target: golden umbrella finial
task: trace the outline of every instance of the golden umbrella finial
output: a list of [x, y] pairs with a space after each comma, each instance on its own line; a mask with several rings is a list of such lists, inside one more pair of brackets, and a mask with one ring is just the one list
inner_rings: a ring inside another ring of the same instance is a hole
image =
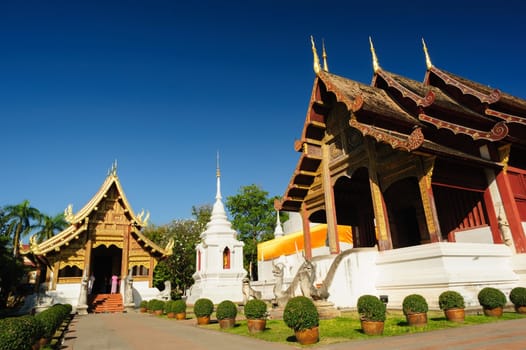
[[312, 35], [311, 34], [311, 39], [312, 49], [314, 58], [313, 69], [314, 67], [314, 71], [317, 75], [319, 73], [321, 69], [320, 67], [320, 63], [319, 59], [315, 45], [314, 40]]
[[426, 44], [423, 38], [422, 39], [423, 49], [425, 54], [426, 62], [427, 69], [429, 69], [434, 66], [433, 65], [430, 58]]
[[322, 49], [323, 67], [324, 71], [329, 72], [327, 60], [327, 56], [325, 48], [324, 40], [322, 38]]
[[380, 68], [376, 54], [371, 37], [369, 37], [370, 47], [371, 52], [373, 61], [373, 71], [376, 73]]

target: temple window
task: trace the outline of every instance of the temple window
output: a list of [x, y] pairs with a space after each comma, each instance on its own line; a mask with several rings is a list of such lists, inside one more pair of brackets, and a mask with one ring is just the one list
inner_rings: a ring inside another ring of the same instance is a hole
[[223, 252], [223, 269], [230, 269], [230, 249], [227, 247], [226, 246]]
[[82, 275], [83, 271], [78, 267], [76, 266], [69, 266], [69, 265], [59, 270], [59, 277], [82, 277]]
[[138, 265], [140, 266], [134, 266], [132, 269], [132, 275], [135, 276], [148, 276], [149, 272], [149, 269], [143, 265]]

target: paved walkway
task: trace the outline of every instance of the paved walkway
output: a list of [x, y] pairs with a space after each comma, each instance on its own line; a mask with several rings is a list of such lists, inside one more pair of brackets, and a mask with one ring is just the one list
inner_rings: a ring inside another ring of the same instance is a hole
[[[227, 350], [248, 349], [252, 350], [283, 349], [301, 348], [297, 343], [285, 344], [267, 342], [256, 339], [198, 327], [193, 319], [185, 321], [176, 321], [134, 312], [125, 314], [91, 314], [84, 316], [75, 316], [64, 339], [63, 350], [88, 350], [95, 349], [128, 350], [201, 349]], [[526, 349], [526, 319], [503, 321], [480, 325], [455, 328], [414, 334], [354, 341], [328, 345], [316, 345], [311, 348], [334, 350], [349, 349], [372, 350], [423, 350], [435, 350], [502, 349], [511, 350]]]

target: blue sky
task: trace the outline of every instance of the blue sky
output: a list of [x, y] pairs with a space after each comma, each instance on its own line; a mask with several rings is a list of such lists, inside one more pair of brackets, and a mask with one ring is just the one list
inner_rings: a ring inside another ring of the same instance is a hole
[[350, 1], [88, 1], [0, 1], [0, 145], [3, 153], [0, 171], [0, 206], [19, 203], [26, 198], [42, 212], [52, 215], [62, 212], [69, 203], [78, 211], [98, 190], [114, 160], [118, 160], [118, 175], [134, 211], [150, 210], [152, 223], [159, 224], [190, 217], [192, 206], [214, 203], [216, 152], [220, 153], [222, 197], [235, 195], [243, 185], [257, 184], [272, 196], [284, 193], [299, 156], [293, 149], [294, 140], [300, 137], [314, 78], [309, 36], [313, 34], [319, 49], [323, 38], [329, 55], [329, 71], [361, 82], [371, 83], [372, 70], [368, 39], [372, 37], [381, 66], [386, 70], [421, 81], [426, 71], [421, 39], [425, 38], [433, 63], [438, 67], [526, 99], [525, 40], [526, 5], [521, 1], [482, 2], [478, 1], [397, 2], [391, 1], [373, 1], [354, 4]]

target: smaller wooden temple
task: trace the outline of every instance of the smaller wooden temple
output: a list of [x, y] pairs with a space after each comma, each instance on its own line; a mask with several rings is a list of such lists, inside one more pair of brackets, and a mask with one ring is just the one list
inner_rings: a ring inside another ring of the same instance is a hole
[[[144, 217], [144, 211], [136, 215], [125, 195], [117, 174], [116, 164], [114, 164], [99, 190], [82, 209], [74, 214], [71, 205], [65, 210], [65, 218], [71, 224], [66, 229], [40, 244], [31, 239], [30, 248], [23, 254], [31, 254], [40, 266], [38, 282], [45, 283], [47, 293], [53, 296], [55, 302], [66, 302], [75, 306], [80, 297], [82, 280], [89, 281], [89, 294], [110, 293], [112, 276], [117, 276], [119, 283], [129, 276], [133, 278], [134, 293], [141, 297], [141, 290], [152, 289], [153, 271], [158, 262], [172, 253], [170, 244], [163, 249], [143, 235], [141, 229], [147, 225], [149, 213]], [[116, 293], [122, 292], [117, 286]]]

